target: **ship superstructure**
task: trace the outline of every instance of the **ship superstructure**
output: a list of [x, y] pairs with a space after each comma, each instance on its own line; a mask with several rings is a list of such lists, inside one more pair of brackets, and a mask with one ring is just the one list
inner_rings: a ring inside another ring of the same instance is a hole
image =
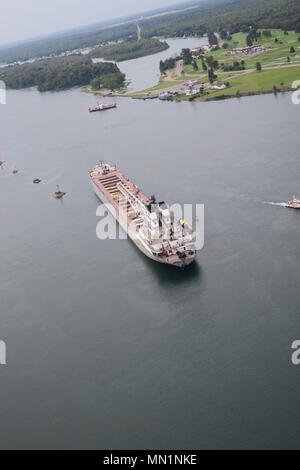
[[148, 198], [138, 187], [122, 174], [116, 166], [101, 162], [90, 171], [91, 182], [96, 194], [109, 210], [139, 249], [148, 257], [158, 262], [184, 268], [193, 262], [196, 256], [195, 237], [183, 219], [177, 220], [171, 212], [168, 205], [164, 202], [157, 203], [154, 197]]

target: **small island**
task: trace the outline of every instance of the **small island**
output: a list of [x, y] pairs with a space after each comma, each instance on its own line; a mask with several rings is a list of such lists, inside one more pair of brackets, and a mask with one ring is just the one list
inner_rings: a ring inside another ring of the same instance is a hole
[[130, 60], [155, 54], [163, 51], [168, 49], [169, 45], [164, 41], [154, 38], [148, 39], [132, 39], [115, 43], [113, 44], [109, 44], [94, 48], [90, 54], [91, 57], [96, 58], [101, 58], [106, 60], [110, 60], [118, 62]]

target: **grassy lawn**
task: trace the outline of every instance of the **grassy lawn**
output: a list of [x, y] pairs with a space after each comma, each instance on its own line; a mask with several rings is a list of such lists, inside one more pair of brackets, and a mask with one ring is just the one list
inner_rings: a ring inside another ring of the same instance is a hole
[[201, 60], [197, 60], [198, 70], [195, 71], [193, 68], [194, 67], [190, 64], [188, 65], [184, 65], [184, 70], [185, 74], [192, 75], [197, 75], [204, 72], [202, 67], [202, 63]]
[[[246, 56], [242, 54], [234, 56], [231, 55], [231, 49], [236, 48], [245, 47], [246, 43], [247, 33], [237, 33], [233, 35], [231, 41], [225, 41], [229, 44], [229, 49], [220, 49], [211, 53], [215, 59], [222, 63], [232, 63], [236, 60], [240, 61], [244, 60], [246, 65], [246, 69], [250, 69], [255, 68], [257, 62], [261, 63], [263, 67], [280, 65], [287, 63], [287, 57], [290, 56], [291, 62], [289, 63], [300, 63], [300, 42], [297, 40], [300, 35], [290, 30], [286, 36], [282, 30], [271, 29], [272, 38], [262, 36], [258, 39], [257, 43], [265, 46], [266, 47], [272, 47], [272, 50], [256, 54], [252, 56]], [[295, 50], [295, 54], [291, 54], [290, 51], [291, 46], [293, 46]], [[279, 42], [275, 43], [275, 38], [277, 38]]]
[[163, 81], [154, 87], [147, 90], [145, 91], [157, 91], [174, 86], [178, 84], [178, 82], [176, 81]]
[[210, 91], [209, 96], [214, 97], [223, 96], [221, 95], [228, 96], [235, 95], [239, 92], [242, 94], [272, 91], [274, 86], [279, 90], [283, 91], [291, 88], [292, 81], [300, 79], [300, 64], [299, 67], [288, 67], [269, 70], [263, 70], [260, 72], [255, 71], [232, 78], [227, 80], [230, 82], [230, 87], [224, 90], [216, 91]]
[[164, 89], [174, 86], [178, 85], [178, 81], [160, 81], [158, 85], [142, 91], [133, 93], [132, 94], [136, 96], [148, 94], [146, 93], [150, 92], [154, 92], [152, 93], [158, 92]]

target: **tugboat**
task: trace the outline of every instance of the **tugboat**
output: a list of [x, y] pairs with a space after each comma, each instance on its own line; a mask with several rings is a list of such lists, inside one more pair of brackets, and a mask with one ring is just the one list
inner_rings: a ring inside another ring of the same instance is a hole
[[59, 185], [57, 185], [57, 190], [53, 195], [55, 199], [62, 199], [66, 194], [65, 192], [61, 191]]
[[117, 104], [116, 103], [106, 104], [102, 103], [98, 103], [96, 107], [89, 107], [88, 109], [89, 113], [93, 113], [95, 112], [108, 110], [112, 109], [117, 108]]
[[300, 200], [298, 199], [294, 196], [292, 200], [288, 202], [285, 206], [287, 208], [296, 209], [300, 209]]

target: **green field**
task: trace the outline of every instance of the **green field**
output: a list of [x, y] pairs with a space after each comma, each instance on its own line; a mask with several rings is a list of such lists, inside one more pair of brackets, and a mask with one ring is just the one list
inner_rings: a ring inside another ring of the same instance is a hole
[[150, 91], [159, 91], [164, 89], [167, 88], [177, 85], [179, 83], [176, 81], [160, 81], [159, 84], [153, 87], [143, 91], [143, 93]]
[[[208, 54], [213, 56], [220, 63], [231, 64], [236, 60], [240, 61], [245, 60], [246, 69], [253, 69], [258, 61], [261, 63], [262, 67], [272, 67], [287, 64], [287, 57], [290, 56], [290, 64], [300, 64], [300, 43], [298, 40], [300, 34], [290, 30], [286, 36], [282, 30], [271, 29], [272, 37], [267, 38], [262, 35], [254, 44], [260, 44], [266, 47], [272, 47], [272, 50], [252, 55], [253, 56], [246, 56], [243, 54], [233, 56], [231, 53], [231, 49], [235, 48], [246, 47], [246, 41], [247, 33], [237, 33], [232, 35], [232, 41], [226, 41], [229, 47], [226, 49], [221, 48]], [[185, 73], [188, 75], [196, 75], [202, 72], [202, 65], [201, 60], [197, 60], [199, 71], [194, 71], [192, 66], [190, 65], [184, 67]], [[291, 46], [293, 46], [295, 50], [294, 54], [290, 53]], [[278, 38], [278, 43], [275, 43], [275, 38]]]
[[300, 79], [300, 64], [299, 67], [288, 67], [269, 70], [263, 70], [260, 72], [251, 72], [229, 79], [230, 86], [224, 90], [210, 91], [208, 93], [203, 99], [224, 96], [235, 96], [239, 94], [256, 94], [270, 92], [274, 91], [274, 87], [276, 87], [277, 91], [286, 91], [290, 89], [293, 81]]
[[152, 94], [150, 95], [156, 95], [158, 96], [160, 92], [171, 87], [178, 85], [178, 82], [174, 81], [160, 81], [159, 84], [151, 88], [141, 91], [142, 92], [127, 93], [127, 96], [130, 96], [140, 98], [147, 97], [148, 92]]
[[[300, 48], [299, 33], [292, 31], [285, 32], [278, 29], [270, 29], [271, 37], [266, 37], [260, 29], [261, 35], [253, 45], [259, 44], [272, 49], [251, 55], [242, 54], [236, 55], [230, 54], [233, 48], [247, 47], [247, 33], [240, 32], [232, 35], [231, 41], [227, 39], [228, 49], [221, 47], [213, 51], [208, 52], [205, 57], [211, 56], [218, 61], [218, 68], [215, 72], [218, 82], [226, 84], [227, 88], [223, 90], [216, 90], [209, 87], [208, 73], [202, 69], [202, 61], [197, 59], [198, 70], [194, 70], [192, 65], [184, 65], [184, 76], [176, 76], [176, 68], [167, 72], [167, 80], [162, 79], [158, 86], [146, 91], [154, 92], [164, 88], [168, 88], [186, 82], [192, 78], [205, 85], [204, 93], [194, 97], [203, 100], [208, 100], [216, 98], [247, 95], [290, 90], [293, 82], [300, 79]], [[222, 64], [233, 65], [234, 61], [244, 61], [245, 70], [235, 70], [227, 72], [222, 70]], [[262, 68], [260, 72], [256, 70], [256, 62], [260, 62]], [[295, 52], [291, 54], [290, 47], [294, 48]], [[184, 96], [180, 96], [181, 99], [191, 99]]]
[[[237, 94], [258, 94], [273, 91], [275, 86], [278, 91], [285, 91], [290, 89], [294, 80], [300, 79], [300, 43], [298, 39], [299, 35], [293, 31], [289, 31], [286, 35], [283, 30], [271, 30], [272, 37], [264, 37], [263, 35], [258, 39], [257, 44], [261, 44], [267, 47], [272, 47], [272, 50], [248, 56], [242, 54], [238, 56], [232, 56], [230, 50], [226, 50], [222, 48], [212, 53], [214, 57], [219, 63], [232, 64], [234, 60], [240, 61], [244, 59], [246, 71], [234, 72], [222, 72], [216, 71], [219, 81], [225, 83], [229, 82], [231, 86], [224, 90], [208, 90], [209, 98], [224, 96], [233, 96]], [[232, 40], [228, 42], [231, 48], [245, 47], [246, 42], [247, 33], [237, 33], [232, 36]], [[256, 72], [256, 62], [260, 62], [262, 66], [262, 72]], [[291, 45], [295, 50], [295, 54], [290, 52]], [[289, 64], [287, 57], [291, 58]], [[274, 42], [276, 37], [279, 42]]]

